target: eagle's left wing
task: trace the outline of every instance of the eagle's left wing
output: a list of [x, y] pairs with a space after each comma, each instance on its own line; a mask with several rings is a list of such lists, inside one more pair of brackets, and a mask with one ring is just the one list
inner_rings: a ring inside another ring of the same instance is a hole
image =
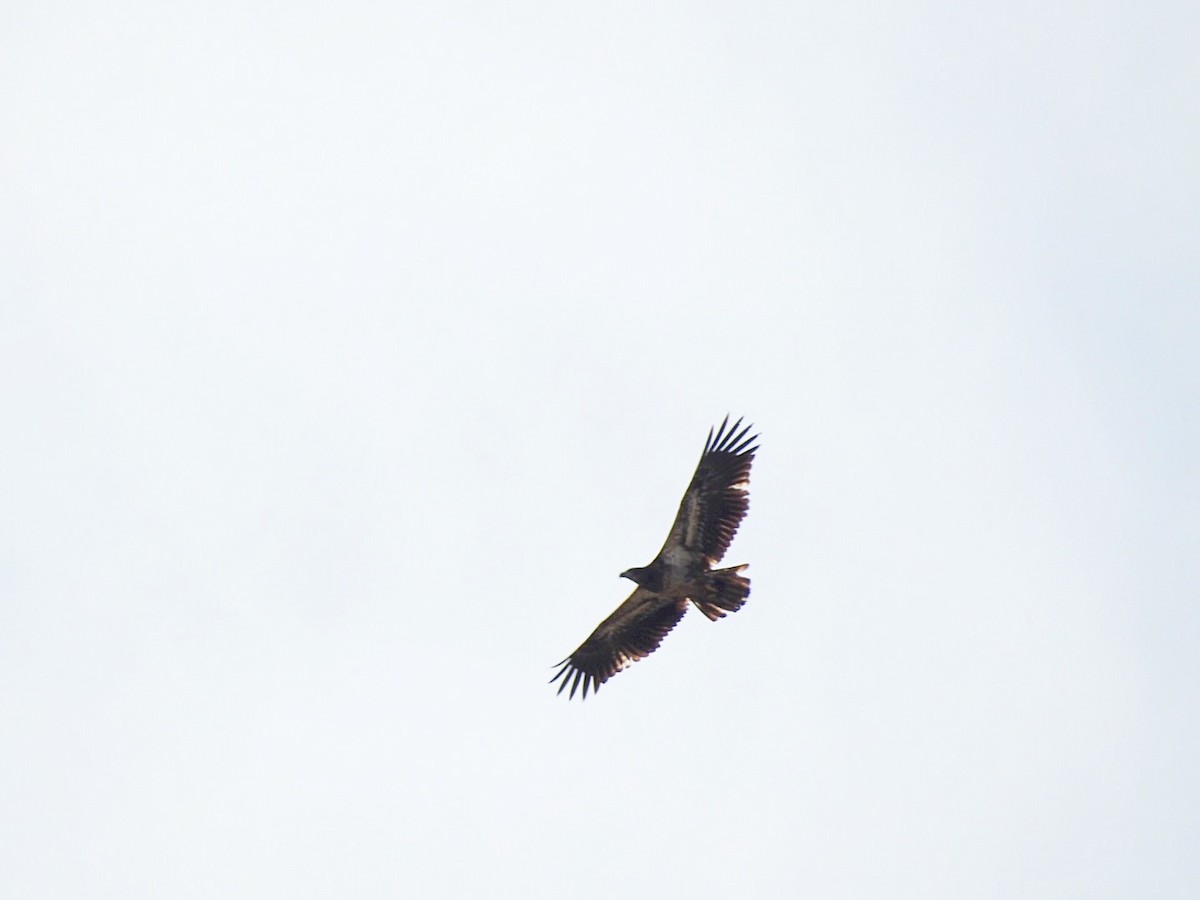
[[632, 663], [652, 653], [683, 616], [687, 608], [687, 598], [674, 599], [639, 586], [612, 614], [601, 623], [580, 647], [559, 664], [560, 668], [550, 683], [562, 678], [559, 694], [571, 683], [570, 698], [582, 684], [584, 700], [590, 688], [594, 692], [611, 677]]
[[748, 436], [751, 426], [741, 427], [741, 418], [729, 428], [727, 416], [715, 434], [711, 430], [693, 478], [684, 495], [664, 548], [676, 545], [704, 556], [707, 564], [712, 567], [724, 556], [749, 506], [748, 488], [751, 468], [757, 448], [757, 435]]

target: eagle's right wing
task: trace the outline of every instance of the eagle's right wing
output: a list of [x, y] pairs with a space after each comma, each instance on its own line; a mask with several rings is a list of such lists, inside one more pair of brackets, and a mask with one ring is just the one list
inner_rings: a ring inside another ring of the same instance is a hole
[[611, 677], [632, 663], [652, 653], [683, 616], [687, 608], [687, 598], [673, 599], [639, 586], [628, 599], [600, 624], [581, 646], [559, 664], [560, 668], [550, 683], [563, 678], [558, 694], [571, 684], [569, 698], [582, 685], [584, 699], [590, 689], [594, 692]]

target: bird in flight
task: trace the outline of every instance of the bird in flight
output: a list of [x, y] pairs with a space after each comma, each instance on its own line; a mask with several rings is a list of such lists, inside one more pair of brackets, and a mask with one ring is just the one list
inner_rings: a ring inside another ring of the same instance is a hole
[[684, 615], [689, 601], [713, 622], [742, 607], [750, 592], [750, 580], [739, 574], [747, 564], [714, 570], [725, 554], [749, 506], [748, 488], [751, 468], [757, 448], [758, 435], [748, 435], [751, 426], [742, 427], [742, 418], [729, 427], [728, 415], [718, 429], [710, 431], [699, 462], [662, 549], [650, 564], [620, 573], [638, 585], [634, 592], [563, 662], [550, 684], [561, 679], [559, 694], [570, 684], [570, 699], [581, 686], [583, 699], [622, 669], [653, 652]]

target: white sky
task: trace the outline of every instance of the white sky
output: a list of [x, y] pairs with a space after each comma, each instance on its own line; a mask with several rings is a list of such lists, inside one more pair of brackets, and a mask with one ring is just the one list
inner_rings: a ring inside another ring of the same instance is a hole
[[[21, 898], [460, 897], [1194, 898], [1200, 890], [1200, 302], [1200, 12], [1193, 3], [419, 4], [239, 3], [12, 3], [0, 10], [0, 607], [0, 866], [8, 895]], [[616, 574], [656, 553], [710, 426], [731, 411], [762, 431], [749, 515], [727, 561], [752, 563], [750, 604], [716, 625], [691, 612], [659, 650], [581, 705], [544, 684], [563, 657], [631, 590]]]

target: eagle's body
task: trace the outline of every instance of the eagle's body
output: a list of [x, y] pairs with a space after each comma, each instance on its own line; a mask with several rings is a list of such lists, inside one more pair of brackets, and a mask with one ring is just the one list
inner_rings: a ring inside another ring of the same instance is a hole
[[748, 484], [758, 436], [747, 436], [751, 426], [739, 430], [741, 419], [728, 429], [728, 416], [718, 430], [710, 433], [700, 460], [663, 548], [650, 564], [620, 573], [639, 586], [562, 665], [552, 681], [563, 678], [559, 693], [571, 683], [570, 696], [582, 685], [584, 698], [621, 669], [654, 651], [684, 614], [690, 601], [712, 621], [741, 608], [749, 594], [749, 579], [737, 574], [747, 566], [712, 569], [724, 556], [748, 507]]

